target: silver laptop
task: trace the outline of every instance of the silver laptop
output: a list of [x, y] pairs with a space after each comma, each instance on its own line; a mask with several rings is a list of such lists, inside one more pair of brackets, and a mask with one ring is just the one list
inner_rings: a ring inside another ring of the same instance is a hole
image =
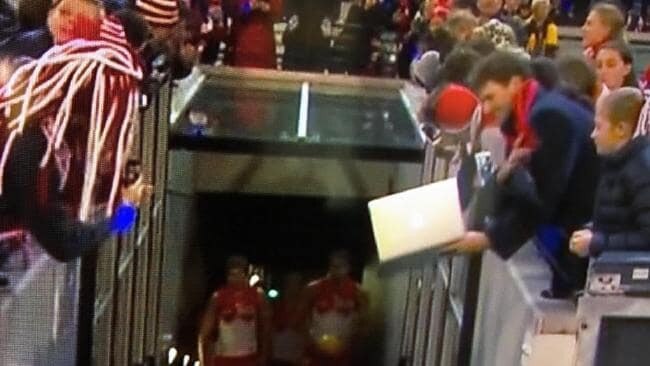
[[383, 262], [424, 250], [437, 248], [459, 239], [464, 235], [465, 227], [458, 192], [456, 177], [412, 189], [371, 201], [368, 204], [376, 243], [380, 261]]

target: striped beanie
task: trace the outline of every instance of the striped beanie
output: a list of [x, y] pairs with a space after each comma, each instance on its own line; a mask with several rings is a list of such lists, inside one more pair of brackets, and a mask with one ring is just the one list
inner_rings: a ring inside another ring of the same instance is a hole
[[145, 20], [152, 26], [161, 27], [174, 27], [179, 21], [180, 16], [178, 0], [136, 0], [136, 7]]

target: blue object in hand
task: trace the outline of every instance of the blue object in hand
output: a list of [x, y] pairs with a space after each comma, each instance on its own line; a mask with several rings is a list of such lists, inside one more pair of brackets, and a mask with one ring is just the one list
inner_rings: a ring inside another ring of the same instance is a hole
[[131, 230], [135, 224], [137, 217], [137, 208], [130, 204], [126, 203], [122, 203], [116, 210], [112, 218], [110, 227], [112, 233], [117, 234], [122, 234], [127, 232]]

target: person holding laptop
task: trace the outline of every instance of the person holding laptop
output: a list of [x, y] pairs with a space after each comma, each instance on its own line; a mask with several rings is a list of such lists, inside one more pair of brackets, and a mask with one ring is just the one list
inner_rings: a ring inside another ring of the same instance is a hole
[[499, 168], [495, 177], [502, 193], [498, 196], [495, 213], [486, 219], [483, 231], [467, 231], [463, 238], [449, 245], [447, 250], [463, 253], [479, 252], [489, 248], [504, 259], [508, 259], [532, 237], [536, 237], [539, 248], [553, 271], [552, 287], [541, 294], [545, 297], [558, 298], [569, 297], [584, 286], [587, 262], [569, 251], [569, 236], [590, 220], [599, 173], [599, 161], [590, 136], [593, 126], [593, 113], [575, 102], [556, 92], [543, 90], [531, 76], [530, 62], [512, 53], [494, 52], [476, 67], [474, 81], [485, 113], [494, 113], [502, 119], [501, 129], [506, 139], [507, 160]]

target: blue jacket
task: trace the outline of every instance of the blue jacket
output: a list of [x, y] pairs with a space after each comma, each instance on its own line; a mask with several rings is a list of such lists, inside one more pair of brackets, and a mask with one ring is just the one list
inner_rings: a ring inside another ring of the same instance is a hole
[[591, 255], [597, 255], [606, 250], [650, 250], [650, 142], [647, 137], [637, 137], [631, 141], [619, 151], [603, 159], [603, 170], [597, 193], [595, 206], [593, 227], [594, 233], [590, 248]]
[[[590, 137], [593, 127], [593, 113], [576, 102], [557, 92], [540, 90], [533, 103], [528, 120], [537, 137], [539, 145], [532, 155], [527, 171], [529, 179], [510, 179], [503, 188], [504, 194], [497, 206], [496, 212], [487, 224], [486, 232], [496, 253], [506, 260], [511, 256], [532, 237], [541, 225], [552, 225], [561, 229], [565, 234], [565, 240], [575, 230], [580, 228], [590, 220], [599, 173], [599, 160]], [[514, 121], [511, 116], [502, 126], [505, 131], [514, 128]], [[521, 177], [516, 173], [513, 177]]]

